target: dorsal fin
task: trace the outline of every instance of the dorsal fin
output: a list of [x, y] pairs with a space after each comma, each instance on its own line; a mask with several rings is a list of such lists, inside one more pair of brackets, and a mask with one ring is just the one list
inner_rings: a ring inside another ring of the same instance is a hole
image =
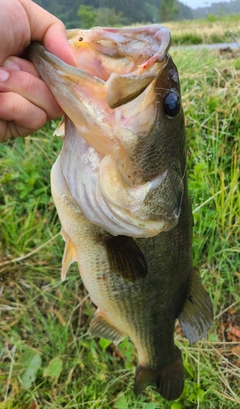
[[213, 310], [211, 301], [208, 295], [204, 289], [201, 283], [201, 279], [196, 272], [194, 272], [190, 289], [189, 294], [184, 305], [183, 311], [180, 313], [179, 320], [183, 331], [185, 335], [188, 339], [191, 344], [197, 341], [205, 336], [212, 323], [213, 317]]

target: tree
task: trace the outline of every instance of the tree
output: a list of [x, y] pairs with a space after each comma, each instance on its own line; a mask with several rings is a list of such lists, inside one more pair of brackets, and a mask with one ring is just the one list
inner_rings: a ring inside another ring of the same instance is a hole
[[80, 18], [81, 22], [81, 28], [86, 29], [90, 28], [94, 26], [95, 26], [96, 16], [97, 18], [97, 13], [95, 9], [91, 6], [84, 5], [80, 5], [80, 6], [77, 13]]
[[175, 0], [161, 0], [160, 3], [160, 21], [163, 22], [174, 20], [178, 12], [178, 8], [176, 5], [176, 4]]
[[100, 8], [97, 10], [96, 25], [99, 26], [105, 26], [118, 27], [124, 24], [124, 20], [122, 12], [116, 13], [115, 8], [109, 8], [103, 7], [105, 8]]

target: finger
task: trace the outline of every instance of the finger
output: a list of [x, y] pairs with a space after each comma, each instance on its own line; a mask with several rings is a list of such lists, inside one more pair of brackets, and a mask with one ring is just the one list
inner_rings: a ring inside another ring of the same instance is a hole
[[4, 67], [11, 69], [11, 70], [28, 72], [30, 74], [38, 78], [40, 78], [40, 76], [37, 70], [33, 64], [29, 61], [19, 57], [11, 56], [4, 61], [3, 66]]
[[30, 102], [20, 95], [10, 92], [6, 93], [0, 93], [0, 118], [2, 118], [0, 121], [0, 142], [1, 142], [11, 137], [24, 136], [31, 134], [41, 127], [45, 124], [47, 120], [47, 116], [45, 111]]
[[35, 3], [24, 0], [21, 1], [27, 13], [29, 21], [31, 32], [31, 40], [36, 41], [42, 41], [47, 50], [56, 55], [60, 58], [67, 63], [71, 65], [77, 66], [77, 62], [72, 52], [67, 40], [66, 30], [64, 24], [58, 19], [43, 9]]
[[79, 65], [78, 64], [77, 60], [73, 54], [71, 49], [67, 41], [66, 30], [64, 26], [64, 31], [62, 32], [58, 32], [58, 34], [56, 34], [56, 26], [52, 25], [48, 30], [43, 40], [43, 43], [47, 50], [61, 59], [68, 64], [76, 67]]
[[[50, 91], [46, 84], [40, 79], [32, 75], [27, 72], [20, 71], [0, 68], [0, 93], [11, 93], [13, 92], [20, 95], [27, 100], [32, 104], [38, 107], [46, 112], [47, 119], [55, 119], [61, 115], [62, 115], [62, 111]], [[0, 112], [6, 111], [5, 107], [2, 106]], [[8, 118], [3, 117], [0, 113], [0, 118], [6, 119]]]
[[28, 45], [30, 41], [31, 35], [29, 23], [27, 14], [25, 10], [20, 1], [16, 0], [10, 0], [6, 1], [0, 0], [0, 33], [1, 43], [0, 66], [8, 56], [13, 55], [20, 55]]

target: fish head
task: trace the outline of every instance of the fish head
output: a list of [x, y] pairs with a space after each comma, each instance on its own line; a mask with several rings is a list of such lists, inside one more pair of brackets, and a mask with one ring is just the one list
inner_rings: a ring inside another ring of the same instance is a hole
[[158, 25], [130, 28], [103, 28], [97, 27], [90, 30], [68, 30], [68, 40], [78, 63], [77, 67], [69, 66], [36, 42], [30, 45], [29, 55], [43, 79], [47, 84], [66, 115], [64, 144], [61, 154], [61, 169], [72, 195], [89, 221], [100, 226], [113, 235], [121, 234], [134, 237], [149, 237], [172, 228], [177, 224], [180, 216], [182, 200], [185, 187], [185, 130], [178, 74], [177, 69], [168, 53], [171, 37], [167, 29]]

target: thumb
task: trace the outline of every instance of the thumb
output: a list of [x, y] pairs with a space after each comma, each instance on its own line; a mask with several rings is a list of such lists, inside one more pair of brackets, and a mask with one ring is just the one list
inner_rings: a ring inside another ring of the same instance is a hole
[[39, 41], [43, 43], [47, 50], [55, 55], [70, 65], [77, 66], [77, 62], [72, 52], [67, 40], [66, 30], [64, 25], [61, 21], [51, 14], [42, 8], [32, 1], [24, 0], [20, 0], [26, 11], [28, 17], [31, 33], [31, 41]]

